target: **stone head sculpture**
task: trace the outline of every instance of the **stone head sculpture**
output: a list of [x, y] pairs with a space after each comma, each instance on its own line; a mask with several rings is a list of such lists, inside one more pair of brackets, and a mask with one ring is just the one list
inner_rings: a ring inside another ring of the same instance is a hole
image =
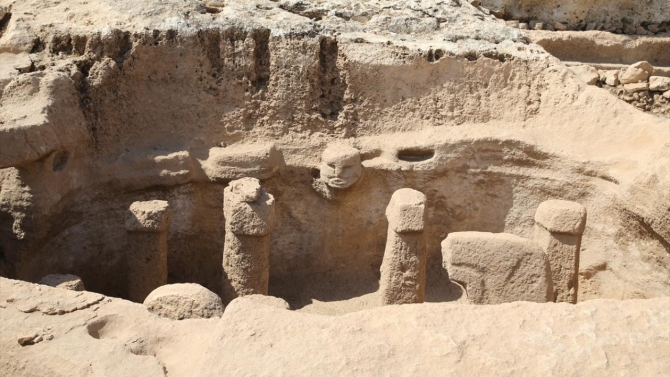
[[345, 189], [351, 186], [358, 181], [361, 176], [363, 168], [361, 164], [360, 153], [358, 149], [344, 145], [334, 145], [328, 147], [323, 153], [320, 168], [320, 180], [329, 186], [336, 189]]

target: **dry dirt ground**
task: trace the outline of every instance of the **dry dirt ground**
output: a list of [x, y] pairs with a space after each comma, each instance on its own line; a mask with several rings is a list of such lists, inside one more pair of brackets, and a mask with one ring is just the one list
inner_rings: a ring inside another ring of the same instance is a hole
[[[670, 37], [666, 31], [643, 36], [594, 31], [553, 32], [518, 29], [495, 17], [577, 23], [626, 21], [648, 27], [670, 20], [667, 2], [597, 1], [484, 1], [477, 7], [464, 0], [285, 1], [109, 0], [0, 0], [0, 276], [34, 283], [50, 273], [79, 275], [89, 293], [63, 293], [6, 279], [0, 280], [2, 372], [12, 376], [61, 375], [188, 375], [208, 364], [198, 375], [309, 375], [322, 366], [341, 375], [477, 374], [482, 375], [662, 375], [668, 372], [670, 293], [670, 118], [637, 109], [598, 85], [587, 85], [567, 66], [577, 62], [618, 68], [647, 59], [661, 75], [670, 75]], [[126, 259], [129, 239], [124, 223], [129, 206], [135, 201], [167, 201], [172, 215], [167, 232], [168, 282], [199, 284], [220, 295], [225, 232], [222, 193], [231, 179], [256, 177], [275, 200], [275, 225], [269, 237], [269, 294], [285, 299], [295, 312], [278, 312], [243, 301], [227, 307], [221, 320], [173, 321], [151, 317], [143, 306], [111, 297], [128, 298]], [[580, 202], [588, 214], [580, 251], [578, 305], [518, 303], [475, 308], [443, 269], [440, 244], [449, 233], [461, 231], [504, 232], [531, 239], [536, 207], [548, 198]], [[426, 194], [427, 304], [379, 308], [379, 274], [389, 224], [384, 213], [393, 192], [408, 187]], [[322, 151], [336, 142], [360, 149], [363, 168], [359, 181], [345, 190], [323, 191], [318, 182]], [[25, 313], [9, 297], [18, 293], [45, 298], [77, 294], [74, 313], [48, 317], [39, 308]], [[54, 328], [54, 339], [21, 348], [16, 337], [35, 328], [47, 335]], [[606, 17], [580, 16], [586, 3]], [[562, 5], [562, 13], [541, 8]]]

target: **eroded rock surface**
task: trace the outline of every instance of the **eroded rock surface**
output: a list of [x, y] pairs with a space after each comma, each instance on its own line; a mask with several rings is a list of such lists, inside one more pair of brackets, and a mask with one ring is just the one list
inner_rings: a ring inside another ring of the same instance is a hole
[[170, 284], [162, 286], [156, 289], [149, 294], [143, 303], [147, 310], [161, 317], [178, 320], [186, 319], [220, 317], [223, 312], [223, 305], [220, 298], [216, 294], [197, 284], [190, 284]]

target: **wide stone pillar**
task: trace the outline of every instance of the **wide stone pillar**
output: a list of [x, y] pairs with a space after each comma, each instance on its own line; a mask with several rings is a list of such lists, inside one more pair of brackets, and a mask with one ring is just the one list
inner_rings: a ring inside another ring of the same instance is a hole
[[224, 190], [225, 240], [223, 258], [223, 283], [222, 292], [224, 303], [228, 303], [236, 297], [255, 294], [267, 295], [269, 279], [269, 251], [270, 233], [274, 226], [274, 198], [261, 187], [257, 178], [243, 178], [232, 182]]
[[424, 236], [426, 197], [422, 192], [407, 188], [403, 188], [394, 193], [386, 210], [386, 216], [389, 223], [386, 246], [381, 267], [380, 289], [383, 305], [414, 303], [424, 302], [425, 298], [426, 263], [426, 248]]
[[550, 200], [542, 203], [538, 206], [535, 217], [534, 242], [542, 248], [549, 260], [552, 274], [553, 288], [553, 301], [560, 302], [576, 303], [578, 292], [578, 276], [581, 240], [585, 228], [586, 218], [586, 210], [581, 204], [569, 201], [559, 200]]
[[167, 253], [167, 232], [170, 220], [170, 211], [167, 201], [151, 201], [135, 202], [131, 204], [126, 219], [125, 226], [128, 233], [128, 247], [126, 255], [127, 267], [127, 284], [128, 298], [133, 301], [141, 303], [153, 290], [167, 283], [168, 272]]

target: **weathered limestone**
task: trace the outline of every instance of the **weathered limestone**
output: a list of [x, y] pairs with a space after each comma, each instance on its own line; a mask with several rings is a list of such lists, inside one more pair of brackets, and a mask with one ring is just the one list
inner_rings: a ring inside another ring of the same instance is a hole
[[206, 160], [197, 159], [208, 181], [219, 182], [247, 177], [252, 177], [260, 179], [266, 179], [272, 177], [278, 168], [283, 162], [282, 153], [275, 147], [273, 143], [259, 143], [255, 144], [241, 144], [228, 147], [216, 147], [209, 149]]
[[547, 257], [538, 246], [531, 241], [511, 234], [478, 232], [453, 232], [442, 242], [443, 266], [447, 269], [450, 279], [463, 285], [467, 292], [469, 301], [474, 304], [496, 304], [517, 301], [548, 302], [552, 297], [552, 286], [551, 273]]
[[534, 242], [541, 247], [549, 259], [552, 273], [553, 287], [552, 301], [561, 302], [577, 303], [579, 261], [581, 240], [586, 221], [586, 209], [580, 204], [573, 202], [561, 200], [550, 200], [542, 203], [538, 206], [535, 217], [535, 224]]
[[652, 66], [646, 61], [642, 61], [632, 64], [619, 78], [620, 82], [623, 84], [637, 83], [643, 81], [645, 81], [653, 74], [654, 70]]
[[670, 90], [670, 77], [655, 76], [651, 76], [649, 79], [649, 90], [654, 91], [661, 91], [661, 92]]
[[386, 216], [389, 223], [387, 239], [381, 270], [380, 286], [383, 305], [395, 304], [418, 303], [425, 302], [426, 247], [424, 237], [426, 196], [421, 192], [407, 188], [403, 188], [394, 193], [386, 210]]
[[128, 233], [128, 247], [126, 255], [127, 263], [127, 272], [128, 296], [130, 300], [142, 303], [149, 293], [160, 286], [167, 284], [168, 269], [167, 264], [167, 231], [170, 220], [170, 211], [167, 201], [153, 201], [135, 202], [131, 205], [126, 219], [125, 226]]
[[53, 287], [58, 288], [76, 291], [85, 291], [85, 287], [83, 282], [80, 277], [74, 275], [68, 274], [53, 274], [43, 277], [38, 283], [41, 284]]
[[196, 318], [203, 318], [220, 317], [223, 313], [223, 305], [220, 297], [211, 291], [198, 284], [187, 283], [185, 284], [170, 284], [161, 286], [150, 293], [144, 301], [144, 306], [151, 312], [161, 317], [178, 320]]
[[224, 190], [225, 241], [223, 259], [223, 299], [226, 304], [236, 297], [255, 294], [268, 295], [269, 267], [269, 235], [274, 226], [274, 198], [263, 189], [256, 178], [243, 178], [232, 182]]
[[363, 169], [361, 162], [360, 153], [358, 149], [344, 145], [332, 145], [325, 149], [323, 153], [320, 168], [320, 180], [329, 186], [336, 189], [344, 189], [350, 187], [360, 179]]
[[574, 66], [569, 68], [578, 78], [584, 82], [589, 85], [595, 85], [599, 81], [600, 77], [596, 69], [589, 65], [580, 65]]

